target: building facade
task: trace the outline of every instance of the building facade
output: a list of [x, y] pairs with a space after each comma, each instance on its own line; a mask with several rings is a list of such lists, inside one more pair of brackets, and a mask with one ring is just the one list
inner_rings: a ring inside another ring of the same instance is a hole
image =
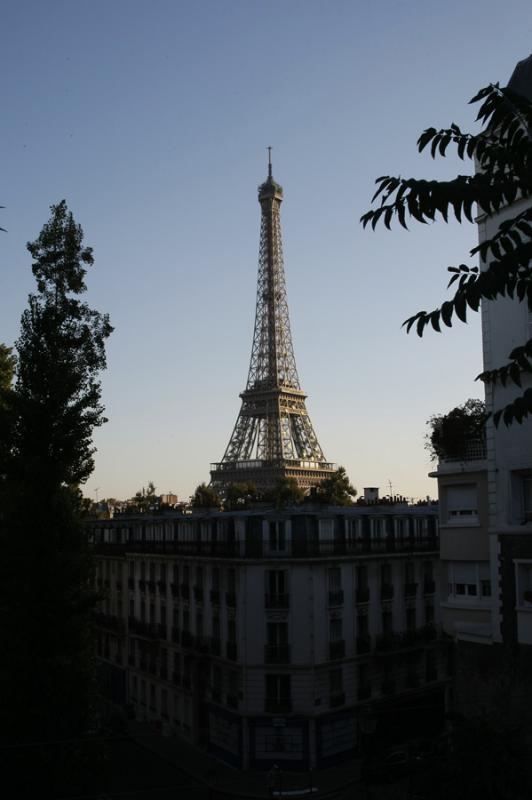
[[282, 512], [264, 509], [244, 512], [124, 517], [89, 523], [97, 560], [96, 585], [102, 596], [98, 618], [98, 659], [109, 696], [140, 720], [151, 722], [165, 734], [181, 736], [239, 768], [266, 769], [275, 763], [286, 769], [322, 767], [358, 753], [374, 737], [391, 743], [432, 733], [442, 722], [449, 681], [448, 648], [440, 629], [437, 510], [432, 506], [412, 507], [404, 505], [311, 510], [306, 506]]

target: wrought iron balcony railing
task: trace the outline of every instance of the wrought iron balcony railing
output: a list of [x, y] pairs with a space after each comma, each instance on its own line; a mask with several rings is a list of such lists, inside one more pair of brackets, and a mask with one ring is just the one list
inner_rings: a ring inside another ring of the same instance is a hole
[[369, 602], [369, 595], [370, 597], [369, 587], [360, 587], [356, 589], [355, 600], [356, 604], [361, 604]]

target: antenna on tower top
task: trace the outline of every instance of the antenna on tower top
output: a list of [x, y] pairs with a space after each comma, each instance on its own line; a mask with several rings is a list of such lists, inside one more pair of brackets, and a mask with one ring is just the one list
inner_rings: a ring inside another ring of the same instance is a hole
[[272, 147], [268, 145], [268, 177], [272, 179], [272, 170], [271, 153]]

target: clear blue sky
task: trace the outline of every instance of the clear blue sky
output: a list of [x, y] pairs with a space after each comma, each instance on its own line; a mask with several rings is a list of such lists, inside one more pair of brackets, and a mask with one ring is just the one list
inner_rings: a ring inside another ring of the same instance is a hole
[[359, 491], [368, 484], [418, 497], [435, 491], [423, 442], [426, 420], [481, 392], [474, 378], [481, 368], [479, 317], [442, 335], [428, 333], [423, 341], [400, 330], [402, 321], [417, 310], [434, 308], [445, 296], [446, 266], [463, 261], [476, 240], [475, 227], [439, 224], [403, 231], [363, 231], [357, 220], [368, 209], [375, 177], [386, 173], [423, 177], [453, 175], [470, 167], [450, 158], [438, 164], [416, 153], [416, 136], [427, 126], [474, 125], [469, 98], [490, 80], [506, 83], [517, 60], [531, 53], [532, 9], [526, 0], [447, 0], [268, 0], [142, 0], [4, 0], [0, 41], [2, 93], [0, 224], [9, 231], [0, 238], [0, 342], [13, 343], [32, 280], [26, 242], [37, 237], [52, 204], [65, 197], [95, 253], [87, 298], [91, 306], [110, 313], [114, 327], [103, 384], [109, 423], [96, 433], [96, 471], [84, 490], [89, 495], [126, 497], [151, 479], [160, 491], [174, 490], [184, 498], [209, 475], [209, 462], [221, 459], [236, 418], [247, 374], [253, 326], [260, 212], [255, 190], [266, 174], [266, 145], [273, 145], [274, 177], [284, 186], [283, 223], [288, 295], [297, 363], [310, 414], [327, 458], [345, 466]]

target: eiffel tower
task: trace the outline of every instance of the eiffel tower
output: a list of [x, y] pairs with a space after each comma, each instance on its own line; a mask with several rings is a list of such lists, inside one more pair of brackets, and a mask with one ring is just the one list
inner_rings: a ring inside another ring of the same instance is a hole
[[259, 490], [272, 488], [284, 477], [296, 478], [299, 486], [307, 490], [335, 472], [335, 465], [326, 461], [305, 407], [306, 394], [301, 390], [293, 350], [285, 283], [280, 216], [280, 207], [283, 197], [282, 187], [272, 178], [271, 149], [269, 147], [268, 179], [258, 188], [258, 198], [261, 208], [261, 224], [255, 325], [248, 378], [246, 388], [241, 394], [242, 406], [227, 448], [221, 462], [211, 464], [211, 485], [221, 489], [232, 483], [253, 482]]

